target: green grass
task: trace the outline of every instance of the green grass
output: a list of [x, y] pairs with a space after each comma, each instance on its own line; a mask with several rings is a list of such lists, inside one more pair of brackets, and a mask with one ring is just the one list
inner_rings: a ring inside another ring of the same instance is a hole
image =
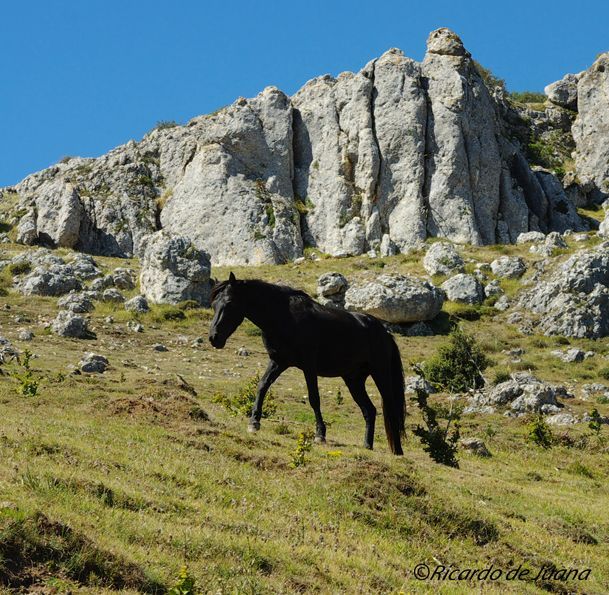
[[[247, 434], [247, 418], [234, 415], [212, 396], [237, 394], [246, 381], [265, 370], [266, 354], [257, 328], [245, 323], [219, 352], [206, 343], [192, 347], [194, 338], [207, 336], [211, 310], [158, 307], [138, 317], [145, 331], [133, 334], [126, 325], [135, 316], [112, 304], [98, 304], [90, 318], [97, 337], [89, 341], [67, 340], [45, 332], [43, 325], [57, 312], [53, 298], [22, 297], [8, 290], [9, 310], [0, 309], [1, 334], [34, 353], [33, 372], [43, 378], [37, 398], [23, 398], [14, 379], [0, 375], [0, 580], [6, 582], [8, 558], [24, 590], [32, 583], [52, 589], [99, 593], [163, 589], [174, 585], [184, 564], [203, 592], [240, 593], [421, 593], [469, 593], [484, 586], [485, 592], [542, 593], [550, 588], [540, 583], [428, 583], [415, 581], [412, 572], [417, 563], [456, 565], [473, 568], [523, 566], [535, 573], [543, 565], [591, 567], [593, 575], [584, 583], [552, 583], [552, 587], [597, 594], [609, 591], [608, 452], [585, 425], [551, 429], [557, 441], [546, 450], [527, 441], [529, 418], [513, 419], [497, 414], [462, 417], [461, 435], [483, 437], [493, 456], [485, 460], [459, 450], [460, 470], [433, 464], [411, 431], [422, 418], [410, 403], [404, 458], [391, 457], [380, 422], [373, 453], [361, 448], [365, 422], [340, 379], [320, 379], [322, 409], [328, 423], [328, 445], [314, 445], [294, 468], [299, 436], [315, 427], [301, 371], [288, 370], [273, 387], [276, 410], [256, 435]], [[524, 364], [534, 365], [539, 378], [571, 386], [602, 380], [604, 346], [599, 342], [571, 339], [569, 345], [600, 353], [582, 364], [566, 366], [549, 352], [558, 347], [554, 338], [521, 335], [501, 314], [481, 309], [476, 320], [459, 319], [465, 331], [475, 336], [492, 361], [484, 376], [499, 379], [523, 366], [503, 351], [522, 347]], [[335, 269], [353, 280], [379, 273], [366, 256], [254, 268], [232, 267], [237, 276], [280, 281], [314, 292], [318, 275]], [[447, 339], [445, 335], [429, 337], [395, 336], [408, 374], [411, 363], [429, 359]], [[111, 367], [102, 375], [74, 375], [69, 372], [87, 350], [108, 356]], [[423, 275], [420, 253], [383, 258], [383, 272]], [[499, 254], [493, 247], [463, 247], [464, 257], [490, 263]], [[97, 258], [106, 269], [122, 266], [137, 268], [137, 261]], [[578, 398], [564, 402], [579, 416], [593, 405]], [[37, 334], [33, 342], [22, 345], [16, 337], [24, 325]], [[507, 246], [505, 252], [532, 260], [527, 246]], [[455, 318], [455, 306], [449, 305], [443, 316], [446, 324]], [[517, 292], [517, 282], [501, 282], [508, 294]], [[378, 390], [369, 382], [370, 395], [380, 410]], [[593, 402], [603, 416], [609, 414], [609, 404]], [[214, 269], [214, 276], [226, 279], [228, 267]], [[431, 404], [446, 404], [445, 394], [431, 397]], [[247, 358], [234, 353], [242, 345], [251, 353]], [[158, 342], [169, 349], [161, 354], [151, 348]], [[183, 386], [180, 377], [196, 390], [195, 396]], [[163, 313], [176, 311], [185, 315], [177, 319]], [[7, 244], [8, 253], [23, 249]]]

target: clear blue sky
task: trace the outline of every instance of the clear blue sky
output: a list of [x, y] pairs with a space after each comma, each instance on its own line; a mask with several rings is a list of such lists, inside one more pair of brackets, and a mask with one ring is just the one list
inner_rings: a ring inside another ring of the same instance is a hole
[[3, 0], [0, 4], [0, 74], [0, 186], [14, 184], [29, 173], [50, 165], [66, 155], [96, 156], [132, 138], [139, 140], [159, 120], [183, 121], [232, 102], [238, 96], [253, 96], [266, 85], [274, 85], [291, 94], [313, 76], [357, 69], [390, 47], [400, 47], [411, 58], [422, 59], [428, 32], [443, 25], [458, 32], [476, 59], [506, 81], [510, 90], [539, 90], [568, 72], [577, 72], [589, 66], [599, 52], [609, 50], [609, 3], [602, 0], [536, 2], [529, 0], [485, 1], [434, 0], [420, 1], [349, 0], [267, 1], [145, 0]]

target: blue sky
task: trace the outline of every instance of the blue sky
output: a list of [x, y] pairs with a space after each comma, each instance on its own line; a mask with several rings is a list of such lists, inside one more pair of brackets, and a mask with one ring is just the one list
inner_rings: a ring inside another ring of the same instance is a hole
[[599, 0], [539, 2], [516, 0], [496, 2], [429, 0], [425, 2], [369, 0], [310, 0], [306, 2], [176, 0], [172, 2], [123, 0], [7, 0], [0, 3], [1, 40], [0, 63], [0, 186], [15, 184], [27, 174], [47, 166], [67, 155], [97, 156], [132, 138], [138, 140], [161, 119], [182, 122], [232, 102], [238, 96], [252, 96], [271, 83], [290, 94], [315, 75], [358, 69], [390, 47], [401, 47], [410, 58], [422, 59], [428, 32], [443, 25], [456, 31], [477, 60], [507, 81], [509, 90], [538, 90], [569, 72], [577, 72], [589, 66], [599, 52], [609, 50], [609, 3]]

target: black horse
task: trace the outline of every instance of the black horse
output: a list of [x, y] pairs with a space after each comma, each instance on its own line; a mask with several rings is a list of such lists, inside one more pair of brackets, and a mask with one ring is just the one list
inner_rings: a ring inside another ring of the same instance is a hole
[[337, 308], [322, 306], [302, 291], [257, 280], [239, 280], [231, 273], [228, 280], [214, 284], [211, 297], [214, 315], [209, 334], [210, 344], [219, 349], [224, 347], [228, 339], [246, 317], [261, 329], [264, 343], [270, 359], [267, 369], [260, 381], [249, 425], [250, 432], [259, 430], [264, 397], [272, 383], [289, 367], [296, 367], [304, 371], [310, 404], [316, 416], [316, 441], [325, 442], [326, 429], [321, 412], [317, 377], [342, 377], [363, 414], [366, 423], [365, 448], [373, 449], [376, 409], [366, 392], [365, 381], [371, 375], [381, 395], [386, 433], [391, 451], [397, 455], [403, 454], [401, 443], [405, 422], [404, 376], [399, 350], [393, 338], [378, 319], [368, 315], [348, 312]]

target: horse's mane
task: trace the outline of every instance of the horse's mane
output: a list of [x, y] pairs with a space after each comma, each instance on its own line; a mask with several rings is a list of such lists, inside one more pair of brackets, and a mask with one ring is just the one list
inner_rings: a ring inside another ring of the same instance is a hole
[[[288, 297], [295, 297], [304, 298], [310, 301], [313, 301], [309, 295], [303, 291], [286, 285], [281, 285], [269, 283], [258, 279], [252, 279], [250, 280], [237, 280], [237, 286], [243, 284], [250, 288], [255, 288], [275, 293], [279, 296]], [[212, 303], [217, 297], [228, 285], [230, 281], [226, 280], [214, 284], [212, 288], [210, 299]]]

